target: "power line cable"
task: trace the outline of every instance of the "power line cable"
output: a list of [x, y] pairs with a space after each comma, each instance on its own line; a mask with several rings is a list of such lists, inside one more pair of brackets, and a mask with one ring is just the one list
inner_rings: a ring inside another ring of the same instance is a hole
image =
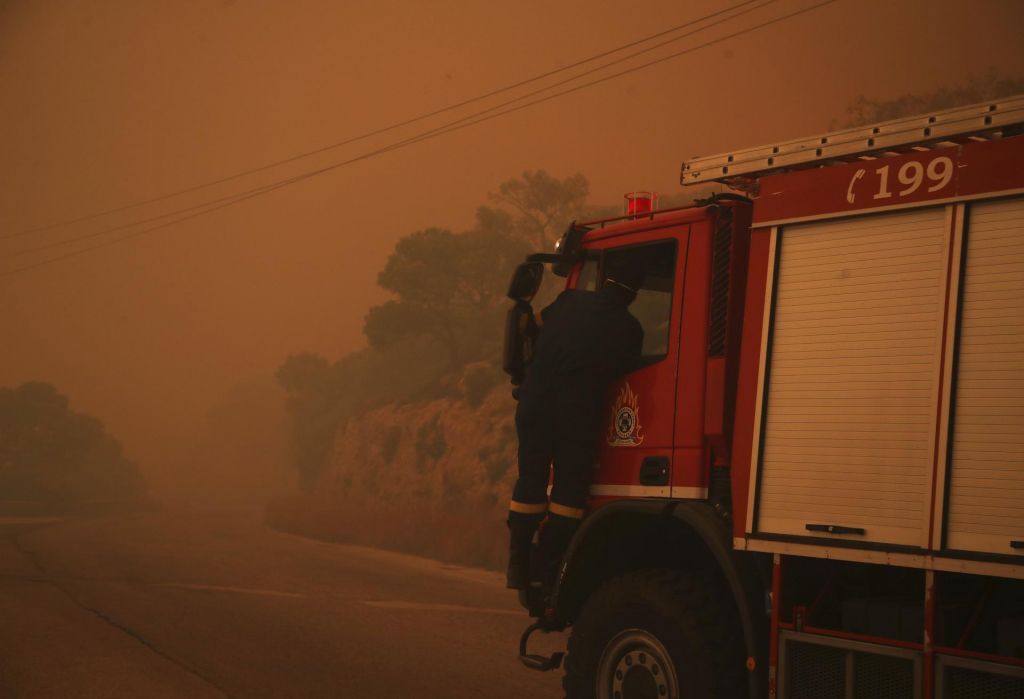
[[336, 163], [229, 197], [227, 201], [220, 200], [205, 203], [208, 208], [150, 228], [145, 229], [92, 246], [1, 273], [3, 277], [26, 271], [113, 245], [124, 240], [140, 236], [229, 206], [347, 165], [359, 161], [456, 131], [518, 111], [626, 75], [763, 28], [812, 11], [833, 3], [838, 0], [824, 0], [824, 1], [686, 49], [548, 96], [470, 121], [460, 120], [451, 124], [361, 155], [346, 161]]
[[[704, 43], [603, 77], [559, 92], [533, 101], [515, 106], [501, 112], [463, 123], [459, 123], [478, 115], [486, 114], [497, 107], [484, 110], [459, 121], [457, 127], [440, 127], [429, 133], [431, 137], [438, 136], [502, 116], [558, 98], [659, 64], [710, 46], [814, 10], [838, 1], [839, 0], [824, 0], [824, 1], [762, 23]], [[502, 106], [506, 106], [518, 100], [511, 100]], [[540, 90], [530, 94], [537, 94], [544, 91]]]
[[13, 238], [67, 226], [169, 199], [254, 174], [347, 145], [431, 118], [541, 80], [661, 37], [754, 3], [759, 0], [745, 0], [739, 3], [673, 27], [574, 62], [565, 66], [542, 73], [420, 115], [307, 151], [219, 178], [153, 197], [74, 218], [56, 222], [0, 236], [1, 239]]
[[[594, 74], [680, 40], [763, 8], [779, 0], [753, 0], [761, 3], [687, 33], [579, 73], [562, 80], [516, 97], [488, 108], [468, 115], [420, 134], [412, 138], [444, 132], [452, 126], [473, 120], [479, 117], [587, 76]], [[262, 190], [263, 185], [240, 192], [150, 217], [103, 229], [91, 233], [64, 239], [21, 250], [7, 256], [14, 258], [103, 236], [113, 232], [149, 223], [180, 214], [201, 209], [211, 205], [232, 200], [238, 196]]]
[[[97, 245], [2, 273], [4, 276], [28, 270], [112, 245], [116, 243], [167, 227], [176, 223], [197, 217], [344, 166], [490, 120], [623, 76], [765, 27], [814, 10], [837, 1], [826, 0], [819, 3], [707, 42], [569, 89], [506, 110], [469, 121], [473, 117], [466, 117], [449, 124], [342, 162], [336, 163], [286, 179], [190, 208], [209, 207], [197, 212], [154, 227], [116, 238]], [[477, 114], [484, 114], [491, 110], [485, 110]]]
[[275, 182], [218, 200], [193, 207], [203, 209], [170, 221], [121, 236], [84, 248], [1, 273], [0, 276], [9, 276], [114, 245], [120, 242], [160, 230], [168, 227], [224, 208], [332, 170], [434, 137], [429, 135], [411, 138], [361, 155], [344, 162], [336, 163], [313, 171], [300, 174], [287, 179]]

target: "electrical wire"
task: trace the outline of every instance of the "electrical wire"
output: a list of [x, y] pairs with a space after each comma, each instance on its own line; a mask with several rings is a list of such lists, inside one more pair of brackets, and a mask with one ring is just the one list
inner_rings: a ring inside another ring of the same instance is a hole
[[[778, 1], [779, 0], [751, 0], [760, 3], [700, 28], [579, 73], [552, 84], [516, 97], [483, 110], [468, 115], [430, 130], [416, 137], [438, 133], [452, 126], [473, 120], [480, 116], [500, 110], [505, 107], [604, 70], [711, 28], [749, 13], [754, 12]], [[238, 196], [261, 190], [263, 185], [244, 191], [150, 217], [103, 229], [90, 233], [44, 244], [11, 253], [7, 257], [14, 258], [99, 237], [135, 226], [149, 223], [184, 213], [201, 209], [214, 204], [231, 200]]]
[[[695, 51], [777, 23], [814, 10], [837, 1], [827, 0], [819, 3], [707, 42], [569, 89], [520, 105], [470, 121], [475, 114], [419, 135], [361, 155], [351, 159], [330, 165], [286, 179], [166, 215], [202, 208], [198, 212], [96, 245], [2, 273], [3, 277], [25, 271], [115, 244], [122, 241], [165, 228], [171, 225], [203, 215], [347, 165], [503, 116], [653, 66]], [[485, 114], [492, 110], [484, 110], [476, 115]], [[85, 237], [81, 237], [68, 242], [77, 242]]]
[[745, 0], [739, 3], [670, 28], [579, 60], [565, 66], [536, 75], [414, 117], [291, 156], [178, 190], [71, 219], [55, 222], [13, 233], [0, 235], [0, 240], [23, 236], [67, 226], [173, 198], [179, 196], [208, 188], [329, 151], [434, 117], [544, 79], [642, 44], [754, 3], [759, 0]]
[[[441, 127], [429, 133], [431, 137], [438, 136], [502, 116], [558, 98], [665, 62], [736, 37], [777, 23], [833, 3], [839, 0], [825, 0], [819, 3], [770, 20], [763, 23], [704, 43], [627, 69], [559, 92], [533, 101], [512, 107], [501, 112], [463, 123], [456, 127]], [[485, 114], [496, 107], [476, 113]], [[519, 100], [513, 100], [505, 103], [507, 105]]]
[[82, 254], [108, 247], [118, 243], [166, 228], [177, 223], [189, 220], [227, 207], [341, 167], [432, 138], [432, 134], [416, 136], [364, 154], [345, 161], [327, 166], [227, 197], [190, 208], [200, 210], [164, 223], [137, 231], [55, 257], [0, 273], [0, 276], [7, 276], [33, 269]]
[[[168, 222], [109, 240], [102, 243], [0, 273], [0, 277], [26, 271], [113, 245], [121, 241], [147, 234], [196, 217], [227, 207], [353, 163], [428, 140], [537, 105], [665, 62], [707, 47], [778, 23], [834, 3], [838, 0], [824, 0], [824, 1], [680, 51], [524, 104], [517, 105], [501, 112], [487, 114], [471, 121], [466, 121], [469, 117], [344, 161], [336, 163], [257, 188], [198, 206], [208, 207], [201, 210]], [[487, 109], [478, 114], [486, 114]]]

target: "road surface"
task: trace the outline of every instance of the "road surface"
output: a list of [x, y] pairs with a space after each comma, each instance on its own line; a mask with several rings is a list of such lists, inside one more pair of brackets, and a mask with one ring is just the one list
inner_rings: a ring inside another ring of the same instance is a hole
[[[560, 698], [560, 673], [535, 673], [520, 666], [515, 656], [518, 636], [528, 621], [498, 574], [372, 549], [313, 541], [269, 530], [255, 514], [166, 511], [133, 515], [68, 519], [0, 518], [0, 697], [58, 697], [205, 698], [209, 697], [470, 698]], [[565, 638], [545, 637], [537, 649], [558, 650]]]

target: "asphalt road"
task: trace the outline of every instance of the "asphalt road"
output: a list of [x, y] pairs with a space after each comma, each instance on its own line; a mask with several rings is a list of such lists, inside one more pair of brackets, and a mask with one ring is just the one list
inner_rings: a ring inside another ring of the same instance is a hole
[[[496, 574], [373, 549], [317, 542], [276, 532], [262, 525], [257, 514], [216, 514], [182, 510], [127, 516], [53, 520], [0, 518], [0, 697], [185, 697], [203, 699], [207, 697], [514, 698], [546, 699], [560, 697], [560, 673], [532, 673], [516, 660], [517, 637], [529, 620]], [[555, 650], [564, 645], [564, 637], [550, 636], [536, 647]]]

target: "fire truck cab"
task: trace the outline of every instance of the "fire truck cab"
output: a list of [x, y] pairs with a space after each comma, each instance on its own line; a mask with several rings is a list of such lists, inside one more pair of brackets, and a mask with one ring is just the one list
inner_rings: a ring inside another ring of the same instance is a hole
[[568, 288], [597, 289], [606, 263], [623, 254], [642, 262], [648, 275], [631, 309], [644, 328], [643, 364], [610, 388], [587, 517], [563, 559], [556, 585], [545, 598], [524, 600], [537, 619], [521, 639], [520, 658], [533, 669], [553, 669], [562, 661], [528, 654], [529, 633], [571, 628], [564, 684], [569, 698], [716, 697], [847, 699], [855, 697], [1024, 697], [1024, 143], [1024, 96], [689, 161], [682, 170], [683, 184], [719, 181], [741, 191], [673, 210], [636, 209], [620, 218], [570, 226], [556, 253], [533, 256], [565, 276]]

